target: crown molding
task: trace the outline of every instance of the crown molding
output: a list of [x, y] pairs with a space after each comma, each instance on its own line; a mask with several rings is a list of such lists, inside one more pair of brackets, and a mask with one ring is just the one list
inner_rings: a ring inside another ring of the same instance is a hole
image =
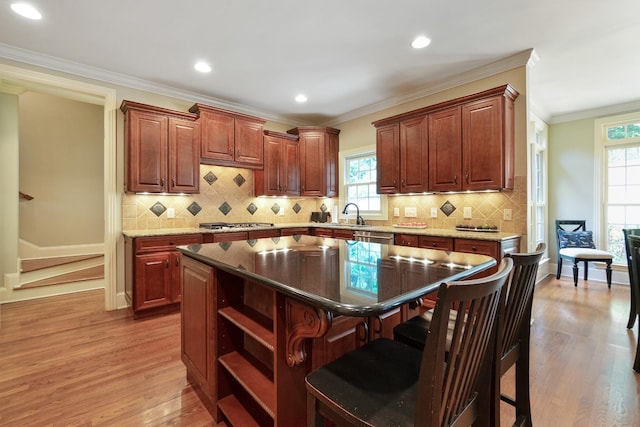
[[572, 121], [593, 118], [605, 117], [612, 115], [640, 111], [640, 100], [630, 102], [583, 110], [565, 114], [552, 116], [549, 121], [549, 124], [555, 124]]
[[389, 108], [412, 101], [450, 89], [519, 67], [524, 66], [528, 64], [533, 53], [533, 49], [526, 50], [502, 59], [473, 69], [450, 77], [444, 80], [434, 84], [426, 86], [419, 90], [408, 93], [404, 95], [392, 98], [357, 109], [341, 115], [323, 125], [330, 126], [351, 120]]
[[196, 103], [202, 103], [275, 121], [291, 124], [291, 120], [283, 116], [266, 111], [259, 110], [235, 103], [166, 85], [159, 84], [145, 80], [63, 59], [0, 43], [0, 57], [19, 62], [60, 72], [78, 76], [103, 82], [149, 92], [173, 98], [192, 101]]

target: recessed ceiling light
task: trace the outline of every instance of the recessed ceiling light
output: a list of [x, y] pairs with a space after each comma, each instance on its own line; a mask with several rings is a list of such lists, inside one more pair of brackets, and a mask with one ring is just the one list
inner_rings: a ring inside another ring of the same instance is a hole
[[412, 47], [416, 49], [420, 49], [426, 47], [431, 43], [430, 39], [424, 36], [419, 36], [415, 38], [411, 44]]
[[29, 19], [38, 20], [42, 18], [41, 13], [32, 6], [26, 3], [14, 3], [10, 5], [14, 12], [20, 15]]
[[295, 98], [296, 102], [301, 103], [307, 102], [308, 99], [306, 95], [302, 94], [298, 94]]
[[195, 63], [194, 68], [198, 71], [203, 73], [207, 73], [211, 71], [211, 67], [205, 62], [202, 61]]

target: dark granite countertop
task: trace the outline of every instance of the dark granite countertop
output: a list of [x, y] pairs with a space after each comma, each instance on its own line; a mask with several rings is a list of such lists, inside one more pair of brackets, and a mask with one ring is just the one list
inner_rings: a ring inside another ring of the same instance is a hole
[[487, 256], [364, 242], [359, 242], [310, 236], [292, 236], [241, 241], [201, 244], [177, 247], [184, 255], [237, 276], [255, 281], [302, 302], [338, 314], [353, 316], [376, 316], [436, 290], [443, 281], [459, 280], [496, 265], [496, 260]]

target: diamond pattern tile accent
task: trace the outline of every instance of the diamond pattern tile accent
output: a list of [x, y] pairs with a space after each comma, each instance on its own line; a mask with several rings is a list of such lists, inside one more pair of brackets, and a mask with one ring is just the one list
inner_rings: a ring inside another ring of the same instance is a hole
[[241, 187], [246, 181], [246, 180], [240, 173], [233, 178], [233, 181], [238, 185], [236, 186]]
[[226, 216], [232, 209], [232, 207], [225, 201], [224, 203], [220, 205], [218, 209]]
[[218, 179], [216, 175], [212, 172], [210, 171], [203, 177], [206, 182], [210, 185], [211, 185]]
[[447, 217], [451, 215], [456, 209], [456, 207], [447, 200], [440, 208], [440, 209]]
[[224, 251], [226, 251], [231, 247], [233, 242], [220, 242], [219, 245]]
[[297, 234], [292, 236], [295, 241], [298, 242], [300, 239], [301, 237], [302, 236]]
[[157, 202], [149, 208], [157, 217], [159, 217], [166, 211], [166, 207], [161, 203], [159, 202]]
[[247, 211], [251, 213], [252, 216], [258, 209], [258, 208], [253, 202], [249, 204], [246, 209], [247, 209]]
[[328, 209], [328, 207], [323, 203], [320, 207], [320, 209], [322, 212], [326, 212]]
[[271, 239], [276, 245], [279, 242], [280, 238], [281, 237], [272, 237]]
[[202, 209], [200, 205], [194, 201], [187, 207], [187, 210], [194, 216], [196, 216]]
[[276, 202], [271, 208], [271, 210], [272, 210], [274, 214], [278, 214], [278, 212], [279, 212], [281, 208], [280, 207]]
[[301, 211], [302, 207], [297, 203], [295, 203], [295, 204], [292, 208], [293, 211], [297, 214]]
[[247, 240], [247, 243], [252, 247], [254, 247], [257, 242], [257, 239], [249, 239], [251, 240]]

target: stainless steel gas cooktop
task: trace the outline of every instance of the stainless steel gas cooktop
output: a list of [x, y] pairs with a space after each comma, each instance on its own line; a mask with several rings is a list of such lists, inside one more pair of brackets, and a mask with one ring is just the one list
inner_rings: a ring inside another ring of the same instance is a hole
[[214, 230], [214, 229], [237, 228], [267, 227], [271, 227], [275, 224], [271, 223], [261, 222], [242, 222], [238, 223], [218, 222], [213, 222], [209, 223], [200, 223], [199, 226], [201, 228], [210, 229]]

